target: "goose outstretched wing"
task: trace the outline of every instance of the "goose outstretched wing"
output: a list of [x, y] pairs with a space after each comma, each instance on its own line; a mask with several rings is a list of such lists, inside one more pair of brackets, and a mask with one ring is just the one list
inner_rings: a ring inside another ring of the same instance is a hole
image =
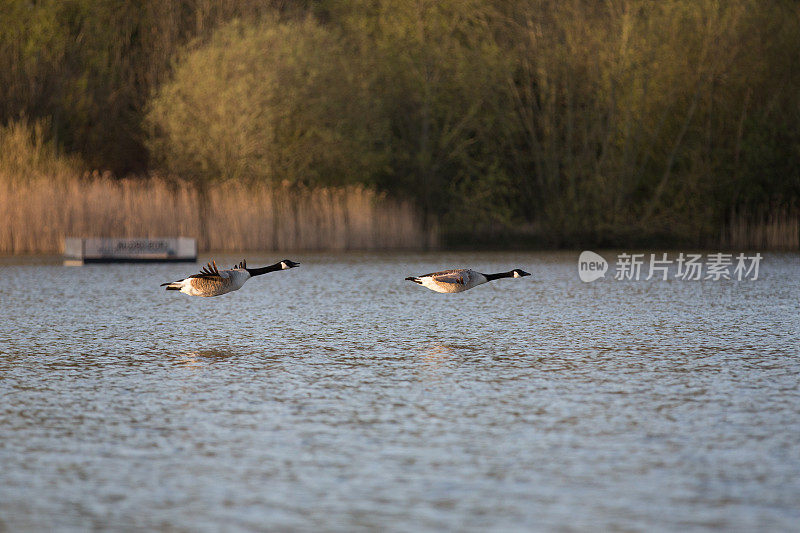
[[463, 270], [452, 270], [448, 271], [444, 271], [430, 274], [422, 277], [431, 277], [438, 283], [444, 283], [464, 285], [469, 281], [469, 276], [467, 272]]
[[201, 269], [200, 273], [189, 276], [191, 278], [214, 279], [222, 279], [223, 277], [220, 273], [214, 260]]

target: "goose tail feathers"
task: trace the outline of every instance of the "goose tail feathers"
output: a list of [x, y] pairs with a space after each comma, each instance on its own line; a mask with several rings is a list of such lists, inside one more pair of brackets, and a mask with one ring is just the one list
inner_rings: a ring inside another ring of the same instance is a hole
[[412, 281], [418, 284], [422, 284], [422, 282], [419, 278], [415, 277], [406, 277], [405, 280], [410, 281]]

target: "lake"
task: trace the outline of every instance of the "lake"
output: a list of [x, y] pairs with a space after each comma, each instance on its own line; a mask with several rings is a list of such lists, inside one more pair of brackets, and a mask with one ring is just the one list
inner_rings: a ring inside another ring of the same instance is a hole
[[[758, 280], [718, 281], [578, 279], [577, 253], [431, 253], [268, 254], [213, 255], [222, 267], [246, 258], [252, 268], [287, 257], [301, 263], [300, 268], [253, 278], [240, 291], [215, 298], [190, 297], [158, 286], [200, 270], [195, 264], [61, 266], [59, 257], [0, 257], [2, 317], [0, 331], [0, 530], [160, 529], [182, 531], [249, 530], [527, 531], [574, 530], [796, 530], [800, 517], [800, 255], [763, 253]], [[460, 294], [437, 294], [403, 279], [457, 265], [492, 273], [518, 267], [534, 274], [523, 279], [501, 279]]]

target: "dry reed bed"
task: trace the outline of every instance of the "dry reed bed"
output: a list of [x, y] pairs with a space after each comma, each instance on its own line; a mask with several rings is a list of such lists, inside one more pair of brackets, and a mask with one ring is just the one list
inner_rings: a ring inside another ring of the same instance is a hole
[[800, 216], [788, 208], [780, 208], [769, 213], [756, 216], [750, 213], [732, 213], [729, 222], [722, 231], [721, 243], [724, 247], [732, 249], [787, 250], [800, 250]]
[[7, 221], [0, 226], [0, 253], [61, 253], [65, 236], [144, 237], [182, 236], [197, 237], [201, 250], [336, 250], [359, 249], [414, 249], [436, 244], [435, 230], [425, 231], [419, 211], [410, 203], [389, 198], [368, 188], [359, 186], [314, 189], [284, 185], [249, 187], [233, 183], [208, 189], [208, 208], [203, 226], [200, 219], [200, 204], [195, 189], [187, 184], [172, 184], [160, 179], [137, 179], [115, 180], [102, 178], [80, 180], [34, 181], [23, 183], [0, 179], [0, 220]]

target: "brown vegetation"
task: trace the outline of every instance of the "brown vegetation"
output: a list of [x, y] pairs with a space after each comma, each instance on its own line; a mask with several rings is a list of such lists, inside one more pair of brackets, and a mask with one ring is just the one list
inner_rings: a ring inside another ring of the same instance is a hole
[[197, 183], [153, 177], [113, 178], [110, 174], [82, 173], [80, 160], [58, 155], [52, 144], [42, 137], [47, 123], [22, 121], [0, 129], [0, 221], [0, 253], [57, 253], [62, 250], [64, 237], [150, 237], [183, 236], [198, 238], [200, 250], [329, 250], [423, 248], [437, 245], [436, 229], [422, 227], [420, 214], [412, 202], [395, 199], [360, 184], [336, 187], [308, 187], [296, 184], [255, 182], [248, 185], [232, 180], [211, 184], [199, 189]]
[[214, 186], [208, 191], [209, 207], [205, 226], [207, 235], [202, 238], [196, 189], [184, 183], [171, 183], [161, 179], [133, 179], [117, 180], [99, 176], [56, 180], [11, 181], [0, 176], [0, 219], [6, 222], [0, 226], [0, 253], [61, 253], [65, 236], [148, 237], [187, 236], [200, 238], [201, 249], [233, 251], [252, 250], [333, 250], [419, 248], [435, 242], [435, 233], [422, 231], [419, 215], [410, 203], [393, 200], [362, 186], [310, 189], [286, 185], [248, 187], [238, 184]]
[[729, 223], [724, 227], [719, 244], [724, 248], [732, 249], [781, 250], [800, 250], [800, 218], [791, 210], [785, 207], [765, 213], [732, 213]]

